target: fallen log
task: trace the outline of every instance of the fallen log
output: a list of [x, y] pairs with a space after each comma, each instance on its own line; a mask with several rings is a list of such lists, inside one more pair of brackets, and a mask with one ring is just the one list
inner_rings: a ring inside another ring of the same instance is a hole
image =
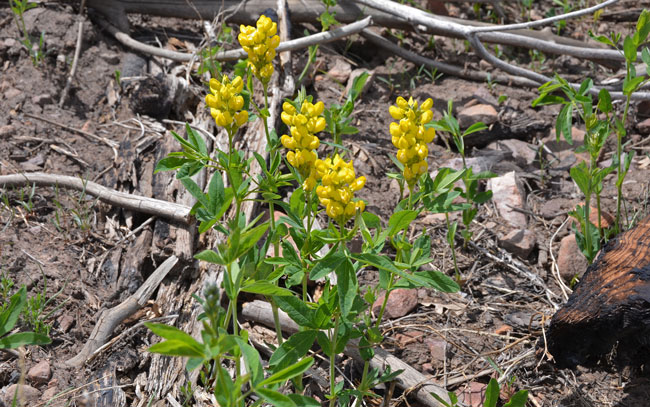
[[578, 364], [592, 366], [601, 363], [612, 364], [620, 366], [639, 366], [650, 361], [650, 215], [633, 229], [629, 230], [607, 244], [597, 259], [587, 270], [583, 278], [564, 306], [558, 310], [552, 318], [547, 338], [549, 351], [558, 365], [562, 367], [572, 367]]

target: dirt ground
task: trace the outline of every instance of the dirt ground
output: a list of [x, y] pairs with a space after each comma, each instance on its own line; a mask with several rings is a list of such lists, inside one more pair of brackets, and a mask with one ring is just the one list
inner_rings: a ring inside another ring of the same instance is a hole
[[[536, 241], [527, 257], [510, 256], [499, 241], [514, 228], [502, 219], [494, 201], [482, 206], [474, 225], [475, 243], [493, 256], [471, 248], [456, 250], [464, 283], [460, 293], [449, 295], [419, 288], [416, 307], [406, 315], [384, 322], [384, 348], [447, 388], [464, 395], [465, 404], [474, 406], [497, 366], [513, 379], [507, 391], [530, 390], [529, 406], [648, 406], [650, 382], [641, 369], [590, 368], [560, 369], [545, 360], [537, 346], [557, 305], [565, 301], [553, 268], [559, 254], [560, 242], [569, 232], [566, 213], [583, 200], [567, 171], [579, 158], [567, 147], [553, 141], [556, 107], [531, 108], [538, 90], [485, 82], [481, 83], [444, 75], [432, 78], [421, 69], [365, 42], [361, 36], [320, 47], [318, 68], [306, 89], [317, 100], [340, 103], [345, 85], [331, 73], [342, 67], [373, 69], [374, 79], [355, 107], [354, 117], [359, 133], [343, 140], [354, 156], [356, 171], [369, 179], [359, 196], [368, 202], [367, 209], [387, 220], [399, 198], [399, 186], [384, 175], [396, 169], [390, 158], [395, 152], [390, 140], [388, 108], [398, 96], [433, 97], [436, 120], [452, 99], [457, 112], [474, 104], [491, 105], [498, 113], [497, 121], [479, 137], [468, 139], [471, 157], [496, 157], [488, 168], [500, 176], [515, 171], [526, 199], [519, 209]], [[26, 24], [32, 34], [44, 33], [44, 60], [36, 67], [19, 41], [20, 35], [7, 5], [0, 6], [0, 175], [37, 171], [86, 178], [110, 188], [155, 197], [153, 167], [160, 158], [158, 146], [181, 126], [163, 120], [184, 122], [205, 109], [202, 100], [205, 90], [199, 77], [191, 77], [194, 95], [180, 104], [170, 99], [156, 75], [186, 76], [179, 64], [130, 52], [88, 18], [84, 19], [84, 37], [78, 69], [65, 104], [58, 107], [74, 53], [77, 29], [77, 9], [48, 2], [26, 13]], [[28, 348], [25, 372], [44, 360], [51, 364], [48, 376], [28, 383], [40, 392], [32, 405], [87, 405], [100, 391], [97, 383], [107, 369], [112, 371], [126, 398], [113, 405], [143, 405], [160, 397], [138, 391], [133, 382], [154, 363], [145, 351], [155, 337], [141, 325], [83, 368], [73, 369], [62, 363], [81, 351], [101, 312], [127, 298], [174, 247], [170, 238], [140, 258], [137, 269], [129, 269], [130, 257], [144, 244], [140, 234], [153, 233], [148, 226], [134, 236], [126, 236], [150, 217], [103, 204], [83, 192], [47, 187], [0, 187], [0, 209], [0, 277], [15, 284], [9, 293], [26, 284], [30, 296], [41, 294], [52, 300], [44, 306], [44, 319], [51, 327], [52, 345]], [[627, 124], [630, 143], [639, 146], [624, 188], [628, 216], [640, 219], [647, 214], [650, 159], [643, 145], [650, 127], [636, 125], [650, 116], [650, 104], [634, 104]], [[550, 75], [556, 70], [570, 80], [581, 80], [586, 74], [598, 82], [621, 71], [566, 56], [556, 57], [504, 46], [501, 57]], [[204, 35], [201, 22], [143, 16], [130, 16], [133, 37], [150, 44], [197, 46]], [[464, 42], [436, 36], [430, 48], [428, 36], [394, 31], [383, 36], [421, 54], [482, 71], [494, 69], [466, 52]], [[434, 268], [453, 276], [451, 254], [446, 243], [444, 218], [425, 213], [416, 223], [432, 236]], [[560, 34], [582, 41], [590, 28], [598, 33], [629, 32], [633, 23], [584, 18], [568, 22]], [[22, 367], [13, 355], [0, 353], [0, 390], [18, 382]], [[446, 149], [439, 136], [429, 155], [430, 169], [446, 166], [459, 154]], [[494, 141], [516, 139], [535, 147], [533, 157], [515, 157]], [[603, 210], [615, 213], [615, 177], [605, 180]], [[471, 4], [448, 3], [449, 14], [463, 18], [478, 18]], [[507, 22], [523, 21], [520, 2], [505, 2]], [[70, 129], [81, 129], [116, 143], [116, 156], [111, 147]], [[532, 16], [544, 16], [553, 1], [534, 1]], [[297, 77], [303, 69], [307, 50], [295, 53], [293, 68]], [[412, 400], [397, 391], [393, 405], [415, 405]], [[134, 316], [114, 330], [120, 333], [134, 326], [139, 319]], [[364, 285], [378, 282], [372, 271], [359, 276]], [[490, 22], [490, 6], [480, 6], [480, 18]], [[554, 155], [537, 152], [544, 139]], [[313, 26], [295, 26], [292, 33], [297, 36]], [[146, 306], [147, 312], [163, 315], [171, 310], [155, 311], [155, 304]], [[627, 8], [625, 1], [607, 11], [619, 12]], [[610, 158], [613, 144], [608, 142], [603, 160]], [[190, 288], [193, 272], [186, 276], [185, 288]], [[116, 83], [115, 72], [120, 71], [121, 84]]]

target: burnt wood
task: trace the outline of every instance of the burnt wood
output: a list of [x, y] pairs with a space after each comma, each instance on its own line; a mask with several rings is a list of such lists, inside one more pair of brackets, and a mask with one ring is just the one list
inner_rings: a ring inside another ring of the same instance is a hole
[[650, 362], [650, 215], [635, 227], [609, 242], [593, 264], [589, 266], [585, 274], [566, 304], [553, 316], [547, 337], [549, 350], [560, 367], [572, 367], [578, 364], [589, 366], [597, 365], [640, 366]]

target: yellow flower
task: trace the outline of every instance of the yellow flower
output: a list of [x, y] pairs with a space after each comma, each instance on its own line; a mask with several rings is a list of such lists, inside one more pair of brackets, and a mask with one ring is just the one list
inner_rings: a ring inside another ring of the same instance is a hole
[[280, 38], [277, 34], [277, 24], [267, 17], [262, 14], [256, 23], [256, 27], [240, 25], [239, 43], [248, 55], [248, 64], [251, 68], [254, 75], [264, 84], [268, 83], [274, 71], [272, 61], [275, 57], [277, 48], [280, 42]]
[[303, 189], [310, 192], [315, 186], [317, 181], [316, 176], [315, 164], [318, 158], [315, 150], [320, 146], [320, 139], [314, 135], [321, 131], [327, 126], [323, 116], [324, 106], [323, 102], [319, 102], [314, 104], [308, 101], [304, 101], [301, 106], [299, 111], [289, 102], [283, 103], [283, 111], [281, 114], [281, 119], [289, 128], [290, 135], [285, 134], [280, 139], [283, 146], [290, 150], [287, 154], [287, 160], [301, 175], [305, 179], [303, 183]]
[[245, 110], [241, 110], [244, 106], [244, 98], [240, 94], [243, 89], [243, 81], [241, 77], [237, 76], [231, 81], [227, 75], [223, 75], [220, 81], [211, 77], [209, 84], [211, 93], [206, 96], [205, 100], [207, 105], [210, 109], [211, 114], [218, 126], [226, 128], [234, 132], [248, 121], [248, 112]]
[[402, 97], [398, 97], [395, 105], [389, 107], [390, 116], [398, 122], [391, 122], [389, 129], [392, 143], [398, 150], [396, 157], [404, 166], [403, 174], [408, 186], [412, 188], [420, 176], [428, 170], [428, 165], [426, 161], [429, 152], [427, 144], [431, 142], [435, 136], [435, 130], [424, 126], [433, 119], [433, 113], [431, 109], [434, 101], [430, 98], [426, 100], [418, 107], [418, 103], [410, 97], [408, 101]]
[[356, 214], [357, 211], [362, 212], [365, 208], [365, 203], [360, 200], [354, 200], [354, 192], [358, 191], [365, 185], [366, 179], [364, 176], [356, 177], [352, 161], [346, 162], [337, 154], [332, 158], [328, 158], [324, 160], [317, 160], [315, 166], [318, 177], [322, 179], [322, 184], [315, 189], [320, 202], [326, 209], [327, 215], [338, 223], [343, 224]]

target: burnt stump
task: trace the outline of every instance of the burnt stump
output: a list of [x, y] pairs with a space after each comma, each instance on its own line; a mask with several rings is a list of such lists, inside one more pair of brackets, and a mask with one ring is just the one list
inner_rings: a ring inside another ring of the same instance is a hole
[[585, 366], [641, 366], [650, 362], [650, 216], [647, 216], [634, 228], [621, 234], [605, 246], [596, 260], [588, 269], [567, 302], [552, 318], [547, 338], [549, 350], [559, 367], [573, 367], [579, 364]]

